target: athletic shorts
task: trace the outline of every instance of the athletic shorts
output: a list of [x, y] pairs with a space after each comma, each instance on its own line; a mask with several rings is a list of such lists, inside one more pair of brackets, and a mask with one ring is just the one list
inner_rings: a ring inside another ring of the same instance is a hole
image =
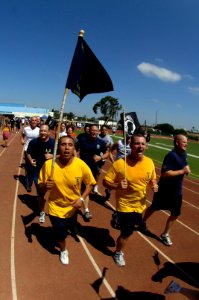
[[182, 195], [176, 196], [166, 195], [166, 194], [164, 195], [157, 192], [158, 193], [154, 193], [153, 201], [151, 207], [152, 209], [156, 211], [159, 210], [166, 210], [170, 211], [172, 216], [176, 216], [176, 217], [180, 216], [181, 212], [182, 200]]
[[128, 237], [133, 234], [134, 230], [136, 230], [136, 226], [137, 227], [141, 224], [142, 220], [142, 215], [141, 213], [131, 212], [117, 212], [118, 218], [118, 219], [120, 226], [121, 236]]
[[55, 234], [56, 239], [59, 241], [64, 241], [68, 234], [68, 230], [70, 231], [74, 229], [75, 224], [76, 220], [76, 213], [73, 217], [69, 218], [60, 218], [55, 216], [49, 215], [50, 220]]

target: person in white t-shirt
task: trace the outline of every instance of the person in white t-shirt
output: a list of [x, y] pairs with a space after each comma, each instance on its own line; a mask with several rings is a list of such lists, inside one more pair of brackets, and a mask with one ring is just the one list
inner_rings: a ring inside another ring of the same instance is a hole
[[37, 126], [37, 117], [31, 117], [30, 121], [30, 125], [23, 128], [23, 130], [21, 138], [21, 144], [24, 145], [25, 166], [26, 172], [26, 186], [27, 192], [31, 192], [31, 187], [32, 187], [34, 171], [32, 166], [30, 164], [28, 159], [27, 158], [27, 150], [29, 142], [33, 139], [39, 137], [39, 134], [40, 130]]

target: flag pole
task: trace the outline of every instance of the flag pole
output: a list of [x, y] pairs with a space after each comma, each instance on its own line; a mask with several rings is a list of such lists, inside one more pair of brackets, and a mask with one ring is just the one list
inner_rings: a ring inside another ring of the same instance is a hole
[[[54, 149], [52, 162], [51, 171], [51, 178], [53, 178], [54, 172], [54, 168], [57, 152], [58, 145], [59, 135], [61, 124], [61, 123], [63, 120], [63, 115], [65, 104], [66, 102], [69, 89], [65, 87], [64, 94], [61, 106], [59, 119], [58, 123], [57, 132], [55, 140], [55, 144]], [[80, 30], [79, 35], [79, 36], [83, 37], [85, 32], [84, 30]]]
[[125, 161], [124, 168], [124, 179], [126, 179], [126, 137], [125, 122], [125, 108], [123, 108], [123, 121], [124, 135], [124, 163]]

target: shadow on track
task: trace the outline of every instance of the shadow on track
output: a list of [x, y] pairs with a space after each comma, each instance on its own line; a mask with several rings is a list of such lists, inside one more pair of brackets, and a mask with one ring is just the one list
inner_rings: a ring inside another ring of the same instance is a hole
[[176, 263], [174, 264], [170, 262], [166, 262], [165, 264], [164, 262], [164, 267], [160, 269], [157, 273], [152, 276], [152, 280], [156, 282], [162, 282], [164, 278], [170, 276], [178, 278], [183, 281], [199, 289], [199, 263], [191, 262], [184, 262]]
[[24, 187], [26, 190], [26, 177], [23, 175], [13, 175], [13, 176], [15, 180], [19, 180], [19, 181]]
[[84, 226], [79, 223], [77, 223], [77, 230], [79, 235], [83, 238], [95, 248], [104, 254], [108, 256], [112, 256], [114, 252], [107, 248], [109, 247], [115, 247], [115, 243], [114, 239], [110, 236], [110, 233], [108, 229], [104, 228], [99, 228], [91, 226]]
[[121, 286], [118, 286], [118, 288], [115, 293], [116, 294], [116, 298], [101, 298], [101, 300], [116, 300], [114, 299], [121, 300], [164, 300], [166, 299], [164, 295], [153, 293], [149, 292], [141, 291], [132, 292], [128, 290]]
[[24, 204], [29, 208], [30, 208], [37, 216], [39, 212], [38, 211], [38, 207], [37, 196], [35, 196], [27, 194], [22, 194], [24, 195], [18, 195], [18, 197], [21, 201]]
[[90, 195], [89, 193], [89, 197], [91, 201], [93, 201], [98, 204], [109, 210], [114, 211], [110, 206], [105, 203], [107, 200], [108, 199], [104, 196], [102, 196], [91, 193]]

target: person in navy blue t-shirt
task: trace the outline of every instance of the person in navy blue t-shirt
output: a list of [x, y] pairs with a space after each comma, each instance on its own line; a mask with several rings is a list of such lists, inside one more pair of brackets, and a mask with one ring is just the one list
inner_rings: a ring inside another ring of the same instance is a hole
[[170, 215], [167, 220], [165, 228], [161, 236], [163, 243], [168, 246], [172, 246], [172, 242], [169, 233], [171, 227], [176, 220], [181, 214], [182, 198], [182, 191], [183, 179], [185, 174], [187, 175], [191, 173], [190, 167], [187, 162], [187, 156], [186, 152], [187, 146], [187, 137], [181, 134], [179, 134], [174, 137], [174, 149], [165, 155], [161, 170], [161, 176], [158, 184], [159, 188], [157, 193], [154, 194], [153, 201], [150, 207], [148, 207], [143, 218], [143, 222], [141, 230], [142, 232], [146, 231], [146, 221], [155, 211], [160, 210], [170, 210]]
[[[100, 170], [103, 165], [105, 161], [109, 156], [109, 152], [105, 142], [98, 137], [99, 131], [99, 129], [97, 125], [93, 124], [90, 127], [89, 134], [84, 135], [84, 136], [79, 139], [77, 138], [76, 149], [79, 150], [79, 154], [81, 159], [89, 166], [96, 181], [97, 182], [100, 174]], [[98, 190], [98, 185], [96, 184], [94, 187], [93, 192], [96, 194], [100, 195], [99, 191]], [[88, 215], [88, 219], [92, 218], [90, 212], [86, 215]]]

